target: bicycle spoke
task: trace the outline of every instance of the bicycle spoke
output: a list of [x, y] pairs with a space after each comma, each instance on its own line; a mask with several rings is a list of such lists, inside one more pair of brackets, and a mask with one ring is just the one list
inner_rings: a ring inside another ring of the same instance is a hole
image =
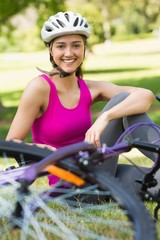
[[[23, 181], [27, 180], [28, 175], [33, 166], [27, 166], [4, 172], [2, 171], [0, 175], [0, 235], [1, 239], [12, 240], [15, 235], [15, 239], [24, 240], [35, 240], [39, 239], [44, 240], [59, 240], [63, 239], [78, 240], [87, 240], [91, 239], [102, 240], [120, 240], [124, 239], [131, 240], [155, 240], [155, 235], [153, 221], [142, 203], [137, 198], [133, 199], [123, 188], [117, 181], [105, 172], [94, 172], [94, 181], [86, 180], [86, 185], [79, 187], [73, 184], [60, 180], [54, 187], [48, 186], [48, 182], [46, 176], [42, 176], [33, 182], [30, 187], [23, 185]], [[5, 142], [4, 149], [0, 148], [1, 157], [8, 160], [7, 165], [10, 161], [8, 155], [13, 157], [18, 155], [21, 162], [32, 158], [36, 159], [36, 153], [38, 149], [27, 146], [29, 145], [14, 144], [14, 149], [10, 143], [8, 150]], [[41, 155], [38, 151], [38, 158], [45, 155], [42, 149]], [[51, 163], [50, 157], [47, 157]], [[23, 146], [23, 151], [20, 147]], [[143, 223], [145, 220], [145, 227]]]

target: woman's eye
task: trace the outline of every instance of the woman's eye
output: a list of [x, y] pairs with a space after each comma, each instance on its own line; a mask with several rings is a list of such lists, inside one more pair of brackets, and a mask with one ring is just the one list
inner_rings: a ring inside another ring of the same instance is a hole
[[66, 46], [63, 45], [57, 45], [57, 48], [62, 49]]
[[55, 47], [61, 49], [65, 47], [65, 45], [61, 44], [56, 44]]
[[76, 44], [75, 43], [74, 48], [79, 48], [80, 46], [80, 44]]

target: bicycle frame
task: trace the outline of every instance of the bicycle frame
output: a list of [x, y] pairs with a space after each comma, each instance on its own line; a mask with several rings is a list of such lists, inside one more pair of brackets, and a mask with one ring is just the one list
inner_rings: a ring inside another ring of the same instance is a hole
[[[101, 161], [107, 161], [107, 159], [114, 155], [118, 155], [125, 152], [129, 152], [132, 148], [136, 148], [148, 150], [153, 152], [158, 153], [157, 159], [153, 165], [148, 173], [146, 173], [143, 181], [143, 185], [152, 179], [153, 179], [155, 174], [160, 167], [160, 148], [157, 144], [148, 143], [136, 140], [133, 141], [128, 141], [117, 143], [111, 147], [104, 147], [97, 149], [94, 145], [84, 142], [78, 143], [68, 146], [62, 148], [57, 150], [37, 163], [34, 163], [28, 166], [21, 167], [13, 170], [5, 171], [2, 175], [0, 179], [0, 184], [5, 184], [11, 180], [18, 181], [25, 179], [29, 183], [33, 182], [37, 177], [43, 174], [48, 174], [51, 170], [53, 175], [53, 172], [51, 166], [53, 165], [61, 168], [62, 167], [71, 172], [80, 176], [84, 170], [91, 166], [97, 165]], [[56, 174], [59, 175], [59, 168], [56, 168]], [[71, 174], [66, 180], [70, 181]], [[84, 178], [84, 172], [83, 175]]]
[[[73, 183], [78, 186], [83, 186], [85, 183], [85, 179], [87, 180], [93, 172], [94, 167], [98, 165], [100, 162], [107, 161], [111, 156], [118, 155], [125, 152], [129, 152], [133, 148], [148, 150], [152, 152], [157, 153], [157, 158], [153, 165], [149, 170], [144, 176], [143, 180], [137, 180], [141, 186], [140, 193], [141, 197], [145, 199], [149, 199], [158, 203], [158, 205], [155, 209], [155, 215], [157, 218], [157, 212], [160, 207], [160, 191], [155, 195], [149, 192], [149, 188], [156, 186], [157, 182], [154, 176], [157, 171], [160, 167], [160, 148], [157, 144], [144, 142], [139, 140], [128, 140], [122, 141], [123, 137], [122, 135], [118, 140], [114, 146], [110, 147], [103, 145], [102, 148], [97, 149], [95, 146], [86, 142], [82, 142], [67, 146], [57, 150], [41, 160], [41, 161], [34, 163], [30, 165], [11, 170], [6, 171], [1, 174], [0, 179], [0, 184], [8, 184], [13, 181], [23, 182], [23, 185], [29, 186], [34, 180], [42, 175], [54, 174], [64, 180]], [[146, 125], [148, 123], [141, 123], [130, 128], [125, 132], [126, 136], [127, 136], [138, 126]], [[160, 134], [159, 126], [153, 124], [149, 124], [157, 131], [159, 137]], [[158, 131], [156, 128], [158, 127]]]

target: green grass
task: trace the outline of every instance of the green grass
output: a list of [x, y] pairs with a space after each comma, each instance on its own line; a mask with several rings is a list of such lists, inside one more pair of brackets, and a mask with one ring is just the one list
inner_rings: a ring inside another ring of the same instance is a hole
[[[85, 227], [86, 227], [93, 231], [96, 231], [96, 233], [103, 234], [110, 239], [126, 239], [128, 240], [133, 238], [126, 233], [134, 231], [131, 226], [127, 226], [128, 222], [126, 216], [126, 212], [124, 213], [119, 206], [115, 205], [114, 201], [109, 201], [103, 205], [103, 209], [87, 209], [83, 210], [83, 208], [70, 208], [65, 203], [61, 204], [55, 202], [51, 202], [48, 206], [54, 209], [55, 213], [62, 213], [63, 218], [62, 216], [62, 221], [71, 229], [76, 229], [77, 223], [83, 233]], [[6, 192], [6, 188], [1, 189], [1, 205], [3, 199], [12, 203], [11, 209], [16, 200], [16, 195], [14, 192], [14, 186], [9, 187]], [[16, 240], [20, 239], [20, 230], [15, 228], [14, 230], [10, 230], [2, 236], [1, 240]], [[42, 222], [47, 223], [47, 225], [53, 224], [54, 226], [54, 222], [41, 210], [36, 213], [37, 218]], [[39, 192], [41, 191], [40, 186], [43, 188], [47, 183], [46, 178], [42, 183], [42, 179], [39, 179], [35, 182], [34, 182], [31, 188], [35, 190], [33, 191]], [[53, 234], [48, 232], [47, 235], [47, 239], [62, 239], [57, 237], [53, 236]], [[0, 220], [0, 228], [6, 223], [7, 219], [5, 218]], [[98, 221], [98, 218], [103, 218], [104, 222]], [[81, 240], [88, 239], [88, 240], [91, 238], [86, 238], [80, 237]], [[92, 218], [94, 221], [97, 217], [97, 222], [92, 222]], [[119, 230], [125, 228], [126, 232]], [[105, 224], [105, 220], [108, 221], [108, 225]], [[25, 239], [33, 239], [29, 237]], [[14, 194], [14, 198], [12, 195]], [[104, 204], [104, 202], [101, 203]], [[87, 218], [84, 217], [87, 216]], [[90, 221], [87, 220], [90, 219]]]
[[[122, 85], [129, 85], [148, 88], [152, 90], [154, 94], [160, 94], [160, 48], [159, 39], [149, 39], [147, 40], [139, 40], [116, 43], [116, 42], [95, 46], [92, 53], [87, 53], [86, 59], [84, 65], [85, 70], [84, 74], [84, 78], [89, 79], [110, 81]], [[40, 52], [32, 54], [30, 53], [25, 54], [21, 53], [4, 54], [0, 54], [0, 59], [1, 63], [0, 68], [1, 74], [0, 83], [1, 87], [0, 94], [0, 98], [2, 105], [0, 108], [0, 137], [5, 138], [11, 122], [15, 114], [23, 90], [29, 81], [40, 73], [36, 70], [36, 66], [46, 69], [50, 69], [50, 64], [48, 58], [48, 53], [46, 49], [46, 52]], [[156, 100], [150, 109], [148, 113], [155, 123], [160, 124], [160, 104]], [[101, 110], [105, 104], [103, 101], [94, 105], [92, 109], [93, 114], [93, 118], [95, 118]], [[148, 210], [153, 211], [153, 204], [147, 203]], [[30, 134], [26, 141], [32, 140]], [[160, 239], [160, 234], [158, 230], [158, 239]], [[147, 163], [142, 161], [142, 165]], [[159, 223], [157, 226], [159, 230]]]
[[[93, 53], [87, 53], [85, 62], [84, 63], [84, 78], [88, 79], [112, 81], [117, 84], [124, 85], [129, 85], [143, 87], [150, 89], [156, 94], [160, 93], [159, 81], [160, 73], [160, 47], [158, 39], [150, 39], [146, 40], [140, 40], [116, 43], [101, 44], [94, 47], [93, 49]], [[0, 99], [5, 108], [0, 110], [1, 114], [0, 115], [0, 135], [4, 139], [17, 108], [22, 92], [22, 91], [30, 80], [39, 74], [36, 66], [46, 69], [50, 69], [50, 64], [48, 58], [48, 52], [46, 51], [34, 53], [22, 53], [0, 54], [0, 58], [1, 64], [0, 68], [1, 74], [0, 82], [1, 86], [0, 95]], [[159, 103], [155, 101], [148, 113], [151, 118], [158, 124], [160, 123], [159, 112], [160, 107]], [[103, 101], [93, 106], [93, 117], [95, 118], [105, 104]], [[30, 135], [28, 139], [30, 140]]]

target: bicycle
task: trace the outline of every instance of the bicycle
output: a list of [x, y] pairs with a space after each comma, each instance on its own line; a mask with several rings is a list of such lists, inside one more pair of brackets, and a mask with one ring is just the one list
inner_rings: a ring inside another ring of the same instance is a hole
[[[0, 156], [6, 160], [9, 156], [15, 159], [20, 167], [16, 168], [10, 168], [0, 174], [0, 185], [1, 189], [0, 202], [0, 219], [2, 219], [0, 225], [0, 233], [1, 239], [6, 239], [9, 230], [13, 240], [13, 234], [16, 234], [16, 239], [102, 239], [119, 239], [152, 240], [156, 239], [155, 228], [154, 222], [141, 200], [136, 196], [133, 198], [114, 177], [103, 171], [97, 171], [96, 166], [103, 163], [108, 158], [113, 155], [128, 152], [133, 148], [145, 149], [157, 153], [157, 160], [151, 169], [139, 183], [141, 186], [141, 196], [144, 198], [152, 197], [153, 200], [158, 201], [148, 190], [153, 184], [157, 184], [154, 178], [155, 173], [159, 168], [160, 147], [155, 143], [147, 143], [140, 140], [129, 139], [130, 132], [141, 125], [136, 125], [126, 131], [113, 147], [108, 147], [104, 146], [98, 150], [91, 144], [83, 142], [64, 147], [54, 152], [47, 149], [38, 148], [37, 146], [31, 146], [24, 143], [8, 142], [0, 140]], [[33, 185], [40, 179], [46, 178], [50, 174], [55, 174], [61, 179], [55, 186], [40, 190], [41, 189], [33, 189]], [[153, 126], [157, 134], [157, 142], [160, 137], [160, 132], [158, 126]], [[12, 190], [13, 192], [11, 199], [7, 200], [7, 193]], [[159, 206], [158, 204], [155, 210], [155, 217], [158, 212]]]

